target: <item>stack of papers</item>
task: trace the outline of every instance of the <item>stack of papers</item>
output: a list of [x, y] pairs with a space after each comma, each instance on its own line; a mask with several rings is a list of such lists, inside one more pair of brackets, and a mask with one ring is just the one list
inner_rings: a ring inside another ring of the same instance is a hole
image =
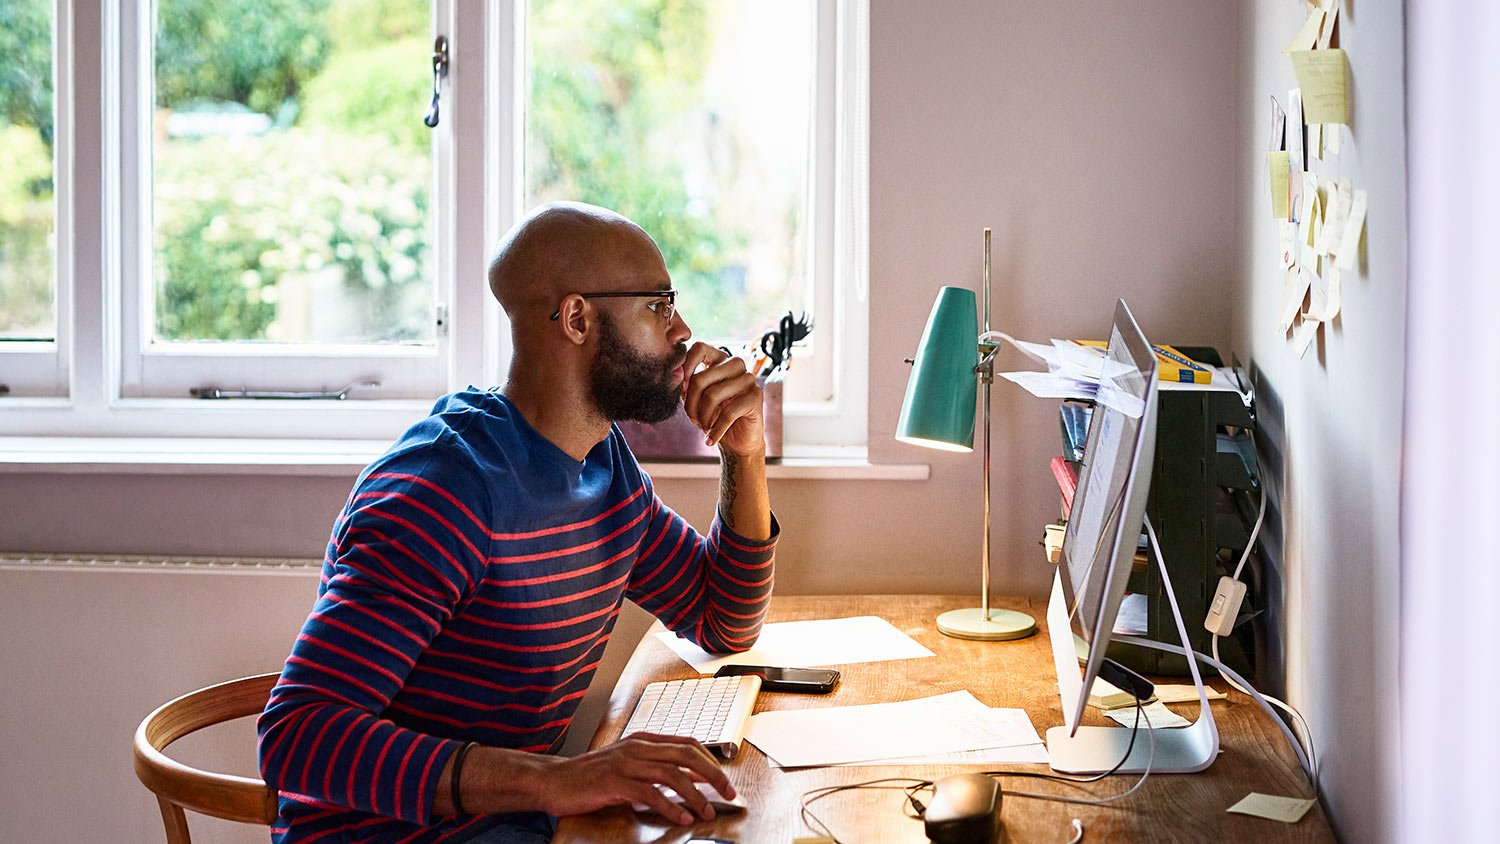
[[764, 712], [751, 717], [745, 737], [781, 768], [838, 765], [972, 764], [1047, 763], [1043, 742], [1023, 710], [988, 708], [965, 690], [916, 700], [858, 706]]
[[[1047, 398], [1096, 400], [1098, 394], [1104, 358], [1103, 349], [1066, 340], [1053, 339], [1049, 345], [1016, 340], [1007, 336], [1011, 343], [1030, 358], [1047, 366], [1047, 371], [1017, 371], [1000, 373], [1001, 377], [1016, 383], [1037, 397]], [[1184, 383], [1163, 379], [1158, 382], [1161, 390], [1183, 389], [1240, 392], [1228, 370], [1222, 367], [1207, 367], [1212, 373], [1209, 383]]]

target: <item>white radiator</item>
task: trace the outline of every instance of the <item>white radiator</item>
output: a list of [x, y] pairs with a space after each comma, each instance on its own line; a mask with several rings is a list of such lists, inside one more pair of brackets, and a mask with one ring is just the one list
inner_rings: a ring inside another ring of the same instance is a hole
[[[319, 560], [0, 553], [0, 749], [0, 841], [158, 844], [165, 838], [154, 798], [135, 778], [129, 745], [136, 725], [155, 706], [182, 693], [237, 676], [279, 670], [315, 598], [321, 564]], [[627, 603], [589, 695], [581, 704], [567, 750], [581, 750], [593, 731], [624, 662], [649, 625], [650, 617]], [[186, 762], [233, 773], [256, 774], [254, 723], [250, 717], [174, 744], [172, 754]], [[208, 818], [189, 818], [197, 844], [265, 844], [266, 830]]]

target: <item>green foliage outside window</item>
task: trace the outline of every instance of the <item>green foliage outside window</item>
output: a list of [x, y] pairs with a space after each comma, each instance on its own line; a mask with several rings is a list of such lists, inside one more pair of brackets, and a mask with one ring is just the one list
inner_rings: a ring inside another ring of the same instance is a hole
[[[278, 311], [287, 305], [289, 276], [327, 281], [334, 273], [362, 319], [382, 326], [377, 339], [393, 343], [431, 339], [430, 132], [419, 122], [430, 95], [430, 34], [425, 0], [157, 0], [154, 172], [158, 338], [169, 340], [274, 340]], [[687, 0], [533, 0], [529, 7], [528, 204], [565, 197], [611, 207], [637, 220], [658, 242], [678, 287], [686, 291], [699, 336], [730, 328], [701, 321], [725, 297], [720, 279], [735, 238], [721, 235], [712, 210], [693, 194], [679, 153], [704, 127], [691, 122], [706, 63], [713, 5]], [[44, 267], [25, 283], [0, 283], [0, 334], [10, 322], [50, 306], [50, 232], [51, 182], [50, 0], [2, 0], [0, 9], [0, 89], [0, 273]], [[159, 125], [169, 116], [206, 104], [237, 103], [272, 119], [269, 131], [249, 137], [166, 137]]]

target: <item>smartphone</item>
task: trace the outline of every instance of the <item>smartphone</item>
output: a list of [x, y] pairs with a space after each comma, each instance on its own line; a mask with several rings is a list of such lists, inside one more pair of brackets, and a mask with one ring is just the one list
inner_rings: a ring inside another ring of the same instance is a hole
[[768, 691], [821, 694], [831, 692], [841, 676], [837, 670], [825, 669], [790, 668], [748, 665], [725, 665], [719, 669], [715, 676], [727, 676], [751, 674], [761, 676], [763, 680], [762, 689]]

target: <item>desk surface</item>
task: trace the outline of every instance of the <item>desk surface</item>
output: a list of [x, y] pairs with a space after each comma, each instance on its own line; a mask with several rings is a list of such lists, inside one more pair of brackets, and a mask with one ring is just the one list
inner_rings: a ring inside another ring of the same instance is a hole
[[[1222, 755], [1207, 771], [1190, 775], [1152, 774], [1138, 793], [1110, 806], [1090, 806], [1005, 796], [1002, 813], [1009, 841], [1067, 841], [1072, 817], [1083, 820], [1086, 841], [1333, 841], [1322, 807], [1316, 805], [1295, 825], [1224, 812], [1249, 792], [1300, 796], [1309, 792], [1287, 740], [1251, 699], [1230, 690], [1230, 699], [1212, 703], [1221, 738]], [[1045, 601], [998, 600], [996, 606], [1025, 610], [1039, 621], [1040, 633], [1020, 642], [981, 643], [949, 638], [936, 631], [935, 618], [942, 611], [967, 606], [970, 599], [954, 596], [776, 596], [771, 604], [770, 622], [878, 614], [932, 650], [937, 657], [839, 666], [843, 680], [830, 696], [762, 693], [756, 711], [887, 702], [967, 689], [988, 706], [1024, 708], [1041, 734], [1062, 720], [1045, 622]], [[780, 770], [747, 741], [736, 758], [723, 763], [730, 780], [751, 805], [747, 813], [676, 828], [618, 807], [563, 820], [554, 840], [559, 844], [619, 842], [684, 842], [692, 833], [733, 839], [741, 844], [789, 844], [795, 837], [813, 834], [800, 821], [801, 794], [816, 787], [891, 777], [932, 778], [981, 768], [958, 766], [862, 767]], [[865, 789], [834, 794], [813, 804], [812, 809], [844, 842], [924, 842], [922, 823], [903, 815], [901, 791]], [[633, 654], [617, 684], [591, 748], [616, 741], [645, 683], [698, 675], [652, 635], [647, 635]], [[1100, 797], [1122, 793], [1139, 777], [1123, 773], [1080, 788], [1022, 776], [1001, 779], [1003, 789]], [[1084, 723], [1114, 726], [1091, 707]], [[1048, 772], [1043, 765], [1014, 765], [1005, 769]], [[1172, 707], [1192, 718], [1195, 707]], [[1216, 677], [1209, 685], [1226, 688]]]

